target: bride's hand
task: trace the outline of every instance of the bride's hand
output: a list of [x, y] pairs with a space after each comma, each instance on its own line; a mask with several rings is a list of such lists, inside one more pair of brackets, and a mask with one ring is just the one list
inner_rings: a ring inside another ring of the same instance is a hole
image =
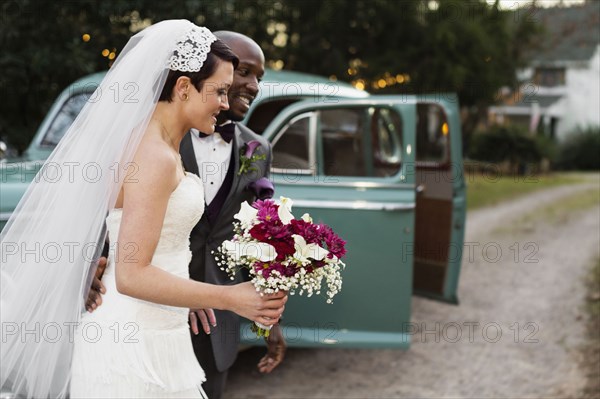
[[211, 334], [210, 326], [216, 327], [216, 317], [213, 309], [207, 308], [209, 309], [190, 309], [189, 320], [192, 331], [195, 335], [199, 335], [198, 323], [198, 319], [200, 320], [203, 330], [207, 334]]
[[234, 286], [230, 286], [233, 290], [234, 299], [232, 307], [230, 310], [247, 319], [257, 322], [266, 326], [270, 326], [277, 323], [283, 312], [288, 298], [287, 293], [282, 291], [275, 294], [259, 294], [251, 282], [244, 282]]

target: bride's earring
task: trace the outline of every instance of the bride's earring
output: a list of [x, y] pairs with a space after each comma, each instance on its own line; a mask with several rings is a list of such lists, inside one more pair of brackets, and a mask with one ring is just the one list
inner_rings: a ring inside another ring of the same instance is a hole
[[187, 101], [188, 99], [189, 98], [187, 93], [184, 93], [182, 96], [183, 101]]

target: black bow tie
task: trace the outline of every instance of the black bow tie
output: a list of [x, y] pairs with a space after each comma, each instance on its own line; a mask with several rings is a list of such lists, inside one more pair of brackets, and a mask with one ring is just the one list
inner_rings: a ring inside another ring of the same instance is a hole
[[[230, 143], [232, 140], [234, 136], [235, 129], [235, 125], [232, 121], [232, 123], [228, 123], [224, 125], [216, 126], [215, 127], [215, 133], [219, 133], [221, 135], [222, 139], [228, 143]], [[205, 138], [210, 136], [206, 134], [198, 131], [200, 139], [201, 138]]]
[[228, 143], [230, 143], [234, 137], [235, 125], [234, 123], [228, 123], [223, 125], [217, 126], [215, 126], [215, 133], [219, 133], [221, 135], [222, 139]]

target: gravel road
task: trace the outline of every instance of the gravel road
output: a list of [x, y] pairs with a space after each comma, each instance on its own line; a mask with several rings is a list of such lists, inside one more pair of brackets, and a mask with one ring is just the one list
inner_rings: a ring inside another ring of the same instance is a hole
[[600, 203], [585, 210], [574, 210], [547, 221], [544, 217], [526, 219], [546, 204], [559, 203], [566, 198], [600, 186], [596, 175], [591, 182], [545, 190], [498, 206], [469, 212], [465, 241], [469, 249], [465, 249], [459, 290], [460, 306], [453, 306], [414, 296], [412, 318], [416, 331], [410, 350], [289, 349], [284, 363], [270, 375], [260, 375], [254, 366], [263, 353], [264, 348], [252, 348], [242, 353], [230, 374], [226, 398], [501, 398], [578, 398], [586, 382], [586, 374], [581, 365], [581, 346], [585, 341], [584, 278], [592, 261], [599, 255], [600, 231]]

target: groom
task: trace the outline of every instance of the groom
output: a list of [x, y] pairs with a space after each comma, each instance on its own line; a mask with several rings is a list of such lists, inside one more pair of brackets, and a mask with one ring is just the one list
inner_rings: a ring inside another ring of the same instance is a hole
[[[186, 170], [200, 176], [204, 184], [206, 209], [202, 218], [191, 233], [192, 260], [190, 264], [190, 277], [195, 280], [216, 284], [234, 284], [242, 281], [233, 281], [217, 266], [213, 253], [222, 243], [233, 236], [233, 216], [239, 211], [241, 203], [245, 201], [251, 204], [256, 198], [255, 193], [248, 187], [255, 181], [268, 175], [271, 156], [270, 142], [238, 123], [245, 117], [250, 105], [258, 93], [258, 85], [264, 73], [264, 55], [258, 44], [248, 37], [235, 32], [221, 31], [214, 34], [231, 48], [239, 58], [239, 65], [234, 72], [234, 78], [228, 93], [229, 110], [221, 113], [218, 118], [215, 133], [207, 136], [197, 131], [193, 130], [185, 136], [181, 144], [180, 151]], [[236, 359], [239, 341], [239, 317], [231, 312], [215, 310], [216, 322], [209, 335], [202, 332], [192, 335], [194, 351], [207, 376], [207, 380], [203, 387], [210, 399], [220, 398], [224, 389], [228, 370]], [[285, 342], [279, 325], [275, 325], [267, 341], [268, 352], [258, 364], [259, 371], [269, 373], [283, 360], [286, 348]], [[206, 323], [211, 311], [197, 310], [191, 314], [190, 321], [195, 333], [198, 329], [196, 325], [198, 318]], [[248, 170], [240, 169], [242, 156], [251, 141], [260, 143], [253, 152], [251, 146], [246, 158], [252, 161]]]
[[[233, 281], [217, 266], [213, 253], [223, 242], [233, 237], [233, 216], [239, 211], [241, 203], [245, 201], [252, 203], [256, 197], [250, 187], [253, 182], [268, 175], [272, 149], [269, 142], [238, 122], [243, 120], [253, 100], [258, 94], [258, 84], [264, 73], [264, 55], [257, 43], [242, 34], [226, 31], [213, 32], [239, 56], [239, 66], [234, 72], [234, 78], [228, 93], [229, 110], [218, 115], [216, 133], [207, 136], [195, 130], [187, 134], [181, 142], [180, 153], [186, 170], [201, 176], [204, 186], [206, 208], [201, 220], [192, 231], [190, 238], [193, 257], [189, 267], [191, 279], [216, 284], [238, 284], [242, 279]], [[195, 354], [207, 377], [203, 387], [210, 399], [220, 399], [224, 390], [228, 370], [236, 359], [239, 341], [239, 317], [231, 312], [215, 310], [216, 322], [211, 309], [199, 309], [190, 313], [190, 322], [193, 331], [192, 338]], [[267, 353], [258, 363], [259, 372], [268, 373], [282, 362], [287, 347], [280, 327], [277, 323], [273, 328], [267, 341]], [[102, 257], [86, 304], [87, 310], [92, 311], [102, 304], [101, 294], [106, 292], [100, 279], [107, 260]], [[247, 158], [252, 160], [247, 170], [240, 170], [242, 151], [246, 150], [251, 141], [260, 143]], [[198, 331], [198, 319], [202, 322], [204, 331], [210, 331], [209, 335]], [[210, 330], [209, 324], [215, 324]]]

